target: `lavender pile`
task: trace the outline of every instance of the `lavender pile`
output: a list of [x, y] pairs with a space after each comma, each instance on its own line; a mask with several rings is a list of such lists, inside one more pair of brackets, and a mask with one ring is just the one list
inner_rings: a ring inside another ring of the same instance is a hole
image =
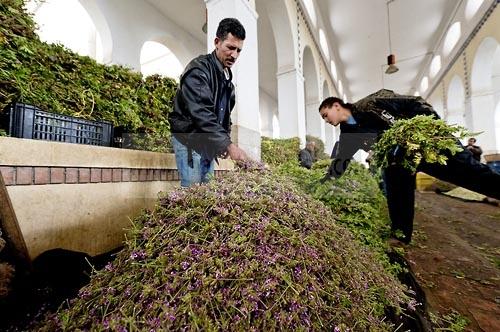
[[279, 177], [262, 168], [253, 170], [247, 167], [214, 181], [207, 185], [174, 191], [163, 197], [155, 210], [137, 219], [125, 248], [112, 263], [94, 274], [89, 285], [81, 289], [79, 298], [70, 301], [69, 306], [48, 317], [35, 329], [45, 331], [64, 330], [117, 331], [204, 330], [263, 331], [278, 330], [383, 331], [395, 329], [383, 316], [387, 308], [398, 310], [407, 300], [400, 283], [383, 268], [366, 249], [358, 244], [349, 231], [337, 223], [333, 212], [321, 203], [299, 192], [284, 178]]

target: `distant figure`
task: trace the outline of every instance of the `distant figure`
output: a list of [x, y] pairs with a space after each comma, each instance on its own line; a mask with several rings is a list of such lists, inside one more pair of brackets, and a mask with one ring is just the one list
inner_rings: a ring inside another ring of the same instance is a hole
[[475, 145], [476, 143], [476, 139], [472, 137], [473, 138], [469, 138], [468, 143], [466, 147], [472, 154], [474, 159], [475, 159], [480, 162], [481, 157], [482, 153], [482, 150], [480, 146]]
[[309, 141], [306, 143], [306, 147], [299, 152], [299, 156], [300, 166], [304, 167], [308, 169], [311, 169], [314, 160], [314, 156], [315, 142], [313, 141]]

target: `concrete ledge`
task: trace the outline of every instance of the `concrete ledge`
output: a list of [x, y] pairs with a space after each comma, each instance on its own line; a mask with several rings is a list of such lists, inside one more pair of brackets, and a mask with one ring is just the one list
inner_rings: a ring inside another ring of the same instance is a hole
[[[169, 169], [176, 169], [175, 156], [171, 154], [144, 151], [85, 145], [6, 137], [0, 137], [0, 165], [17, 166], [87, 167], [116, 168], [146, 168]], [[217, 170], [232, 170], [234, 166], [230, 160], [219, 160], [219, 165], [215, 165]]]
[[[4, 190], [11, 202], [15, 216], [16, 224], [26, 245], [29, 258], [33, 259], [46, 250], [57, 248], [79, 251], [94, 255], [106, 252], [120, 245], [131, 222], [144, 208], [152, 208], [157, 200], [158, 192], [167, 191], [179, 186], [179, 179], [174, 155], [170, 154], [34, 140], [0, 137], [0, 173], [5, 181]], [[216, 178], [222, 173], [235, 169], [231, 160], [220, 160], [215, 169]]]

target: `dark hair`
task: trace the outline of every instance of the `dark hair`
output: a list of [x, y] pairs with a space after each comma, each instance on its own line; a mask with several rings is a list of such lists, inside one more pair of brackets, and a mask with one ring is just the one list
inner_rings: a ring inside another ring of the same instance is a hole
[[224, 18], [219, 24], [217, 29], [216, 36], [221, 40], [225, 40], [229, 32], [230, 33], [237, 38], [241, 40], [244, 40], [246, 36], [245, 30], [242, 24], [235, 18]]
[[353, 109], [353, 105], [349, 103], [345, 103], [342, 99], [335, 97], [327, 97], [327, 98], [323, 100], [319, 107], [319, 111], [324, 108], [330, 108], [333, 104], [337, 102], [338, 103], [343, 107], [351, 110]]

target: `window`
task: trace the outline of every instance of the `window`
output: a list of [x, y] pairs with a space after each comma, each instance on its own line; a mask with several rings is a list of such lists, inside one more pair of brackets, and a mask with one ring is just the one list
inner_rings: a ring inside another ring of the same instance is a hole
[[461, 36], [461, 26], [460, 22], [455, 22], [450, 28], [448, 31], [447, 35], [446, 35], [443, 47], [443, 52], [444, 56], [448, 56], [453, 49], [455, 47]]
[[469, 20], [473, 18], [481, 6], [484, 1], [485, 0], [468, 0], [465, 10], [465, 16], [467, 20]]
[[422, 93], [426, 91], [427, 90], [429, 85], [429, 81], [427, 76], [424, 76], [422, 80], [420, 86], [420, 90]]
[[312, 0], [303, 0], [304, 5], [309, 16], [314, 26], [316, 26], [317, 22], [317, 21], [314, 4]]
[[435, 77], [440, 70], [441, 68], [441, 57], [440, 55], [436, 55], [433, 59], [430, 66], [430, 77], [433, 78]]
[[320, 45], [323, 52], [326, 58], [330, 58], [328, 45], [327, 41], [326, 36], [323, 30], [321, 29], [319, 29], [319, 35]]
[[337, 71], [336, 66], [334, 61], [332, 60], [330, 64], [331, 66], [331, 73], [333, 77], [333, 78], [336, 82], [337, 78]]

